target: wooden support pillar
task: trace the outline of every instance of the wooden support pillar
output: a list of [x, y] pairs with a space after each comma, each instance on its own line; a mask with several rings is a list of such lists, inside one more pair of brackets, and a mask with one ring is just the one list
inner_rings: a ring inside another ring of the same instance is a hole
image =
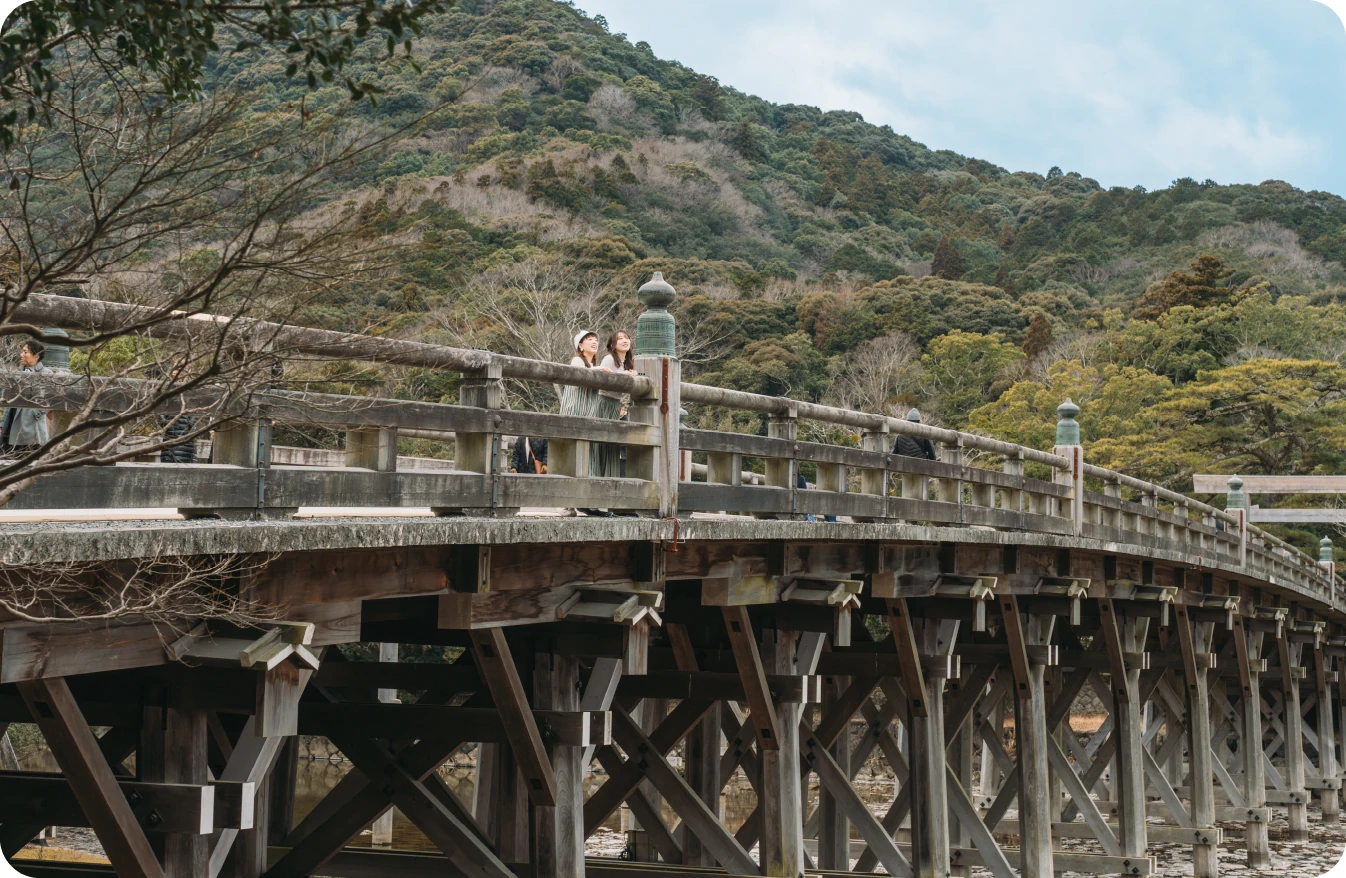
[[[373, 822], [371, 829], [372, 835], [371, 842], [374, 846], [383, 847], [391, 846], [393, 842], [394, 809], [390, 809]], [[397, 663], [399, 655], [398, 643], [379, 643], [379, 662]], [[378, 700], [383, 703], [400, 703], [396, 689], [378, 689], [377, 694]], [[393, 468], [396, 462], [395, 448], [396, 440], [394, 434], [392, 442], [393, 446]], [[348, 432], [347, 449], [348, 458], [350, 456], [351, 434]]]
[[281, 844], [293, 827], [295, 815], [295, 800], [297, 792], [298, 750], [299, 736], [291, 736], [284, 739], [268, 780], [269, 790], [269, 834], [272, 842]]
[[[823, 870], [850, 871], [850, 824], [845, 811], [838, 799], [825, 786], [820, 790], [819, 807], [818, 853], [817, 866]], [[851, 738], [848, 722], [834, 744], [827, 748], [838, 768], [850, 778]], [[824, 682], [824, 710], [833, 707], [842, 691], [849, 685], [849, 678], [839, 677], [825, 677]]]
[[[1283, 692], [1284, 730], [1286, 745], [1286, 781], [1291, 791], [1304, 793], [1306, 781], [1303, 726], [1299, 685], [1297, 674], [1300, 664], [1302, 644], [1290, 642], [1287, 637], [1280, 637], [1277, 642], [1282, 673]], [[1298, 802], [1290, 802], [1287, 806], [1290, 841], [1301, 843], [1309, 840], [1308, 825], [1307, 796], [1300, 796]]]
[[[1118, 739], [1117, 759], [1120, 824], [1119, 842], [1124, 856], [1144, 856], [1147, 847], [1145, 766], [1143, 715], [1147, 700], [1140, 692], [1140, 669], [1126, 666], [1122, 676], [1128, 697], [1124, 702], [1118, 698], [1115, 728]], [[1144, 651], [1149, 619], [1128, 617], [1120, 622], [1124, 652], [1139, 653]]]
[[[686, 740], [685, 764], [689, 785], [717, 820], [722, 820], [721, 793], [724, 783], [720, 770], [721, 704], [716, 703]], [[713, 854], [701, 842], [685, 823], [681, 840], [684, 865], [709, 867], [717, 864]]]
[[1024, 878], [1051, 878], [1053, 871], [1051, 824], [1053, 815], [1050, 801], [1049, 752], [1045, 674], [1045, 664], [1028, 664], [1026, 646], [1044, 645], [1050, 642], [1054, 620], [1052, 616], [1029, 615], [1026, 625], [1018, 613], [1017, 605], [1012, 596], [1001, 596], [1002, 612], [1011, 654], [1011, 663], [1015, 678], [1016, 745], [1019, 771], [1019, 807], [1021, 830], [1021, 873]]
[[476, 629], [471, 632], [474, 660], [499, 710], [506, 735], [526, 782], [529, 798], [539, 806], [556, 806], [556, 779], [504, 633], [500, 628]]
[[[583, 818], [584, 795], [583, 784], [582, 746], [550, 744], [548, 750], [556, 781], [556, 806], [535, 805], [533, 812], [535, 846], [532, 859], [534, 878], [583, 878], [585, 872]], [[539, 649], [535, 654], [534, 677], [534, 705], [540, 709], [575, 711], [579, 709], [579, 666], [577, 657]]]
[[[205, 711], [197, 708], [169, 708], [167, 712], [167, 721], [165, 733], [163, 781], [167, 783], [198, 785], [205, 786], [209, 780], [207, 757], [207, 719]], [[198, 878], [208, 873], [209, 851], [209, 836], [180, 833], [168, 834], [164, 848], [164, 871], [167, 878]]]
[[475, 799], [474, 814], [478, 824], [483, 827], [487, 838], [506, 863], [527, 862], [529, 855], [529, 819], [527, 790], [509, 744], [478, 744], [477, 768], [474, 793]]
[[117, 874], [123, 878], [164, 878], [165, 874], [101, 750], [76, 703], [63, 677], [18, 683], [19, 691], [70, 786], [75, 797], [103, 847]]
[[[795, 878], [803, 873], [805, 865], [803, 842], [803, 806], [800, 775], [799, 724], [802, 714], [802, 705], [795, 703], [777, 703], [771, 706], [777, 723], [774, 749], [759, 737], [760, 752], [762, 828], [759, 859], [762, 875], [780, 878]], [[760, 667], [771, 673], [794, 674], [797, 632], [780, 629], [766, 629], [763, 633]]]
[[[1262, 749], [1262, 725], [1260, 684], [1260, 673], [1252, 669], [1249, 662], [1250, 657], [1260, 658], [1263, 635], [1259, 633], [1245, 634], [1242, 618], [1236, 615], [1234, 636], [1243, 691], [1241, 702], [1243, 718], [1240, 746], [1244, 761], [1245, 800], [1249, 811], [1262, 811], [1266, 805], [1265, 776]], [[1261, 870], [1271, 868], [1267, 822], [1259, 819], [1246, 821], [1245, 828], [1248, 868]]]
[[[717, 701], [686, 739], [684, 745], [684, 769], [689, 785], [715, 820], [722, 820], [721, 795], [725, 782], [721, 765], [720, 741], [723, 706]], [[689, 633], [683, 624], [666, 623], [665, 632], [672, 646], [679, 670], [693, 672], [698, 669], [695, 653]], [[718, 864], [711, 849], [705, 846], [688, 824], [683, 822], [680, 843], [683, 865], [712, 867]]]
[[[1206, 666], [1197, 660], [1198, 653], [1204, 656], [1212, 652], [1213, 626], [1209, 623], [1194, 623], [1190, 621], [1186, 606], [1177, 604], [1174, 609], [1178, 636], [1184, 662], [1184, 675], [1187, 691], [1187, 741], [1190, 758], [1192, 821], [1199, 829], [1215, 827], [1214, 777], [1210, 693]], [[1193, 878], [1217, 878], [1219, 871], [1217, 846], [1199, 841], [1193, 847], [1194, 867]]]
[[[1316, 648], [1314, 654], [1317, 688], [1319, 701], [1317, 709], [1319, 746], [1320, 774], [1324, 779], [1338, 779], [1339, 769], [1337, 759], [1337, 737], [1335, 723], [1335, 704], [1331, 685], [1327, 681], [1327, 660], [1320, 648]], [[1340, 790], [1325, 788], [1319, 791], [1322, 819], [1326, 822], [1337, 822], [1340, 818]]]
[[[926, 708], [924, 716], [912, 715], [910, 728], [912, 805], [913, 870], [917, 878], [948, 878], [950, 865], [949, 853], [950, 841], [947, 794], [945, 779], [947, 771], [943, 700], [944, 678], [932, 676], [925, 680]], [[925, 621], [917, 636], [921, 642], [921, 652], [928, 657], [943, 653], [938, 644], [940, 626], [935, 621]]]
[[[969, 714], [959, 726], [948, 754], [951, 769], [965, 792], [973, 789], [976, 732], [973, 715]], [[973, 845], [972, 827], [965, 824], [964, 820], [957, 819], [958, 828], [952, 840], [955, 847], [967, 848]], [[951, 866], [951, 875], [967, 878], [971, 875], [971, 868], [966, 866]], [[969, 666], [962, 669], [963, 673], [959, 682], [959, 690], [970, 681], [973, 669]]]

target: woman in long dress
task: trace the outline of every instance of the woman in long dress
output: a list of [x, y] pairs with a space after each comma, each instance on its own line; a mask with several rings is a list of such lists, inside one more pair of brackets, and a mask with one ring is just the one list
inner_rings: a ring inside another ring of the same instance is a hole
[[[625, 330], [617, 330], [609, 335], [606, 347], [606, 353], [599, 366], [603, 371], [636, 375], [631, 338]], [[592, 446], [591, 467], [593, 472], [615, 477], [621, 476], [620, 445], [615, 443], [596, 443]], [[602, 390], [598, 392], [599, 400], [595, 417], [616, 420], [622, 417], [625, 407], [624, 395], [619, 392]]]
[[[560, 414], [591, 419], [597, 417], [601, 402], [598, 390], [587, 387], [564, 386], [561, 391]], [[573, 337], [575, 354], [570, 362], [571, 366], [586, 368], [598, 368], [598, 336], [594, 331], [582, 330]], [[590, 460], [590, 475], [595, 477], [609, 474], [604, 470], [606, 457], [599, 452], [600, 443], [591, 443]], [[581, 508], [577, 511], [592, 516], [610, 516], [611, 513], [595, 509]]]

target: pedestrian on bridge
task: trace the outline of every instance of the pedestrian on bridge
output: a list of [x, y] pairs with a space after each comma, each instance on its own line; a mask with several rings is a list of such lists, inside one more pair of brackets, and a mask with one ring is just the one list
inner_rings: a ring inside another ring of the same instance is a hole
[[[12, 407], [6, 409], [0, 422], [0, 454], [23, 454], [45, 445], [49, 440], [49, 413], [42, 409]], [[52, 371], [42, 363], [46, 347], [38, 340], [27, 340], [20, 350], [20, 370], [44, 374]]]
[[[595, 388], [587, 387], [563, 386], [561, 393], [560, 414], [588, 419], [598, 418], [602, 399]], [[591, 330], [581, 330], [574, 335], [574, 355], [570, 362], [571, 366], [590, 369], [599, 367], [597, 333]], [[600, 453], [600, 443], [592, 443], [590, 453], [590, 476], [616, 475], [616, 465], [611, 474], [605, 469], [606, 457]], [[613, 513], [595, 509], [580, 508], [578, 512], [593, 516], [608, 517]]]
[[[933, 442], [927, 438], [914, 436], [900, 432], [895, 440], [892, 453], [899, 455], [932, 460], [938, 460]], [[921, 424], [922, 417], [919, 411], [913, 406], [906, 415], [906, 421]]]

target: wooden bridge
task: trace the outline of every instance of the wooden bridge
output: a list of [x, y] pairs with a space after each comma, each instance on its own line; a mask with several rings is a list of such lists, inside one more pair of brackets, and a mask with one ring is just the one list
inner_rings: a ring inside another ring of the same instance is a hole
[[[1250, 525], [1238, 490], [1219, 509], [1084, 461], [1073, 405], [1063, 405], [1055, 449], [1032, 449], [898, 419], [686, 383], [668, 352], [643, 351], [634, 378], [468, 351], [292, 328], [291, 350], [462, 371], [459, 406], [275, 391], [254, 394], [215, 435], [213, 464], [129, 463], [42, 475], [8, 510], [90, 510], [84, 521], [0, 524], [0, 564], [8, 582], [59, 575], [98, 585], [174, 562], [207, 572], [238, 560], [215, 584], [273, 611], [254, 627], [214, 620], [119, 619], [113, 623], [0, 621], [0, 724], [37, 723], [62, 773], [0, 772], [0, 847], [11, 858], [47, 825], [92, 826], [113, 867], [14, 861], [27, 876], [304, 876], [666, 876], [839, 874], [1049, 876], [1058, 871], [1151, 875], [1154, 843], [1189, 845], [1196, 878], [1214, 877], [1226, 832], [1244, 835], [1250, 866], [1269, 866], [1268, 821], [1283, 808], [1292, 840], [1307, 837], [1312, 797], [1324, 820], [1339, 820], [1346, 702], [1346, 622], [1328, 549], [1319, 561]], [[513, 379], [595, 387], [631, 394], [629, 423], [507, 410], [502, 383]], [[135, 382], [8, 374], [0, 378], [0, 399], [61, 410], [135, 391]], [[295, 815], [297, 735], [325, 735], [354, 767], [307, 815]], [[24, 318], [76, 332], [130, 318], [125, 306], [36, 296]], [[285, 465], [269, 438], [278, 423], [343, 430], [344, 455]], [[349, 846], [393, 806], [421, 830], [437, 854]], [[453, 647], [451, 664], [347, 661], [335, 647], [356, 641]], [[682, 428], [683, 405], [765, 414], [766, 436]], [[874, 815], [852, 781], [870, 758], [882, 758], [899, 781], [895, 798]], [[621, 808], [629, 809], [628, 859], [585, 858], [585, 841]], [[398, 467], [398, 435], [453, 441], [453, 467]], [[509, 437], [550, 439], [548, 475], [508, 473]], [[474, 801], [459, 800], [435, 769], [475, 744]], [[725, 826], [720, 795], [740, 768], [757, 796], [742, 826]], [[1068, 727], [1073, 704], [1088, 689], [1107, 707], [1107, 720], [1085, 740]], [[627, 447], [624, 478], [589, 477], [589, 445], [598, 441]], [[889, 454], [898, 431], [934, 440], [937, 461]], [[841, 427], [848, 445], [801, 440], [800, 423]], [[172, 520], [99, 520], [99, 510], [168, 510]], [[615, 518], [562, 517], [570, 506], [632, 512]], [[796, 486], [802, 463], [817, 467], [814, 485]]]

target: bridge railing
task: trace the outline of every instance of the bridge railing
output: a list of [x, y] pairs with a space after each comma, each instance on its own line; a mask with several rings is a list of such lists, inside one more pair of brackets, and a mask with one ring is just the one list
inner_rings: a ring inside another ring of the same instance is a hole
[[[1313, 558], [1248, 523], [1241, 510], [1222, 510], [1142, 480], [1084, 463], [1077, 446], [1045, 451], [887, 416], [679, 381], [670, 358], [640, 357], [641, 376], [630, 376], [443, 346], [259, 323], [245, 332], [297, 356], [387, 363], [459, 372], [465, 377], [458, 405], [266, 389], [220, 405], [209, 386], [190, 392], [178, 406], [194, 407], [225, 419], [215, 433], [212, 464], [123, 463], [44, 475], [8, 505], [12, 509], [178, 508], [188, 515], [276, 518], [302, 507], [429, 507], [437, 514], [507, 515], [522, 507], [599, 508], [655, 515], [725, 512], [767, 518], [844, 517], [863, 522], [905, 521], [1087, 537], [1241, 562], [1331, 601], [1332, 580]], [[146, 382], [60, 374], [0, 373], [0, 404], [72, 411], [95, 397], [105, 410], [144, 396]], [[509, 410], [501, 383], [506, 378], [629, 393], [631, 422]], [[38, 295], [22, 307], [20, 319], [79, 332], [131, 324], [142, 318], [134, 306]], [[344, 432], [344, 464], [340, 467], [286, 466], [272, 462], [271, 435], [278, 424]], [[673, 427], [682, 402], [767, 415], [766, 436]], [[399, 435], [454, 441], [453, 471], [398, 471], [396, 447]], [[509, 437], [549, 439], [548, 475], [508, 473]], [[627, 447], [626, 477], [599, 477], [588, 471], [593, 442]], [[859, 447], [799, 440], [800, 420], [845, 427], [860, 434]], [[169, 338], [224, 325], [216, 317], [185, 315], [144, 329], [145, 333]], [[892, 439], [902, 432], [934, 441], [940, 458], [933, 461], [891, 454]], [[816, 482], [804, 490], [797, 486], [800, 463], [816, 467]], [[704, 481], [695, 481], [686, 454], [705, 454]], [[745, 484], [744, 471], [759, 460], [763, 484]], [[1044, 466], [1050, 478], [1034, 478], [1024, 464]], [[1103, 485], [1103, 492], [1086, 490], [1086, 477]]]

